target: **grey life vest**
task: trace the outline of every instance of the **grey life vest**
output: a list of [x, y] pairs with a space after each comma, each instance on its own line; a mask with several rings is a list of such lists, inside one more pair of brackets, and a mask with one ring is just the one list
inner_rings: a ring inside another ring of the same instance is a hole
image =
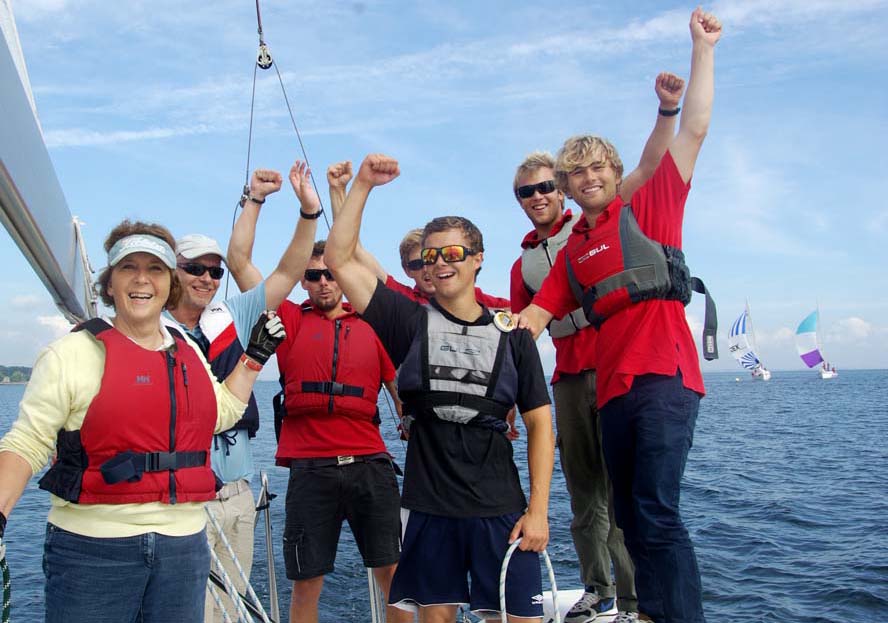
[[433, 417], [456, 423], [489, 428], [502, 432], [507, 431], [506, 414], [515, 405], [518, 389], [518, 374], [509, 343], [508, 333], [500, 330], [492, 321], [485, 325], [468, 326], [451, 321], [432, 305], [427, 305], [424, 324], [417, 333], [398, 372], [398, 392], [405, 405], [405, 411], [418, 419]]
[[[572, 215], [564, 223], [561, 229], [555, 234], [541, 241], [537, 246], [525, 248], [522, 253], [522, 276], [525, 288], [531, 296], [535, 295], [540, 289], [544, 280], [549, 273], [559, 251], [564, 247], [571, 233]], [[547, 327], [552, 338], [560, 338], [569, 336], [590, 325], [582, 308], [578, 307], [560, 320], [553, 319]]]
[[691, 276], [681, 249], [662, 244], [646, 236], [639, 225], [629, 204], [620, 207], [616, 218], [612, 218], [585, 233], [571, 237], [565, 245], [564, 251], [569, 283], [589, 322], [597, 328], [614, 314], [632, 305], [651, 299], [676, 300], [687, 306], [693, 291], [705, 295], [705, 312], [703, 338], [704, 359], [710, 360], [718, 357], [716, 341], [717, 317], [715, 304], [705, 285], [699, 278]]

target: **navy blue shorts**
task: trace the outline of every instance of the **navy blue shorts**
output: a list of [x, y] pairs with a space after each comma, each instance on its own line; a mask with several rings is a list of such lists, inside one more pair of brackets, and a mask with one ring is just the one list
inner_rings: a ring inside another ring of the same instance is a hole
[[[503, 559], [508, 548], [508, 536], [523, 513], [513, 513], [489, 518], [449, 518], [410, 510], [404, 533], [401, 556], [390, 590], [389, 603], [403, 607], [467, 604], [472, 612], [484, 618], [500, 613], [499, 578]], [[511, 559], [506, 580], [506, 609], [508, 614], [519, 617], [539, 617], [543, 616], [540, 560], [538, 553], [516, 550]]]

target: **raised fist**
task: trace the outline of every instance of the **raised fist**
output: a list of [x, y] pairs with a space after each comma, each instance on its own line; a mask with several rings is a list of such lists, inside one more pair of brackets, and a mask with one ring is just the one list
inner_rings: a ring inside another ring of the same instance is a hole
[[371, 154], [366, 157], [361, 165], [357, 175], [357, 179], [372, 187], [384, 185], [398, 177], [400, 173], [397, 160], [382, 154]]
[[690, 24], [690, 29], [693, 42], [702, 42], [714, 46], [721, 36], [722, 28], [720, 21], [712, 14], [704, 12], [699, 5], [692, 14]]
[[306, 162], [296, 160], [290, 170], [289, 175], [289, 179], [296, 195], [299, 200], [303, 210], [307, 213], [314, 213], [321, 209], [320, 201], [311, 180], [311, 172]]
[[662, 72], [657, 77], [655, 83], [655, 91], [659, 99], [661, 109], [668, 110], [673, 110], [678, 107], [684, 91], [685, 81], [680, 77], [669, 72]]
[[261, 200], [278, 191], [282, 185], [282, 177], [280, 173], [274, 170], [260, 169], [256, 169], [253, 174], [250, 183], [250, 194], [256, 198]]
[[343, 161], [329, 166], [327, 170], [327, 177], [328, 185], [332, 188], [342, 188], [344, 191], [348, 183], [353, 177], [351, 161]]

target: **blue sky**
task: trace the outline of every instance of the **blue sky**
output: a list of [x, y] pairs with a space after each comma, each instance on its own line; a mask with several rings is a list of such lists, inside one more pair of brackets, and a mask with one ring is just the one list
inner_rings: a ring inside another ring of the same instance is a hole
[[[559, 2], [554, 8], [522, 2], [349, 2], [265, 0], [262, 4], [265, 38], [277, 62], [321, 189], [327, 164], [379, 151], [399, 158], [403, 176], [372, 194], [365, 218], [364, 243], [399, 277], [397, 245], [404, 232], [442, 214], [466, 215], [481, 227], [487, 251], [479, 285], [494, 294], [508, 294], [508, 272], [529, 225], [510, 192], [515, 165], [535, 148], [554, 151], [573, 133], [595, 133], [611, 138], [631, 170], [656, 117], [654, 78], [663, 69], [688, 77], [690, 50], [687, 22], [694, 5], [669, 2]], [[826, 351], [839, 367], [888, 368], [888, 282], [881, 253], [888, 245], [888, 188], [884, 152], [888, 137], [888, 1], [738, 0], [704, 5], [721, 18], [725, 31], [716, 51], [716, 98], [710, 131], [698, 162], [686, 211], [684, 247], [693, 271], [706, 280], [719, 306], [722, 361], [704, 364], [704, 370], [740, 370], [728, 355], [725, 342], [730, 323], [750, 300], [762, 358], [775, 369], [802, 369], [791, 339], [798, 322], [819, 303]], [[94, 267], [103, 266], [102, 239], [123, 216], [166, 223], [178, 235], [200, 231], [226, 241], [245, 172], [251, 81], [257, 41], [253, 0], [184, 3], [178, 1], [12, 0], [45, 139], [72, 213], [86, 222], [85, 235]], [[0, 257], [6, 269], [0, 279], [0, 364], [31, 365], [39, 348], [68, 328], [5, 232], [0, 234]], [[287, 170], [299, 151], [274, 71], [261, 73], [257, 88], [252, 165]], [[272, 269], [291, 233], [299, 207], [287, 185], [262, 208], [255, 261], [264, 272]], [[702, 301], [688, 306], [689, 323], [700, 329]], [[545, 363], [552, 369], [551, 343], [540, 340]]]

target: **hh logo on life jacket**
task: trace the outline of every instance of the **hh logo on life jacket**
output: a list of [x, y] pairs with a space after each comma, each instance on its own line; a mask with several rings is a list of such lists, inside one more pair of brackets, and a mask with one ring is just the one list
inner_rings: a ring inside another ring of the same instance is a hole
[[152, 383], [150, 375], [146, 373], [142, 374], [137, 374], [135, 377], [135, 385], [151, 385]]
[[587, 252], [578, 258], [578, 263], [582, 263], [588, 259], [590, 259], [597, 254], [606, 250], [610, 248], [605, 242], [599, 246], [591, 249]]

